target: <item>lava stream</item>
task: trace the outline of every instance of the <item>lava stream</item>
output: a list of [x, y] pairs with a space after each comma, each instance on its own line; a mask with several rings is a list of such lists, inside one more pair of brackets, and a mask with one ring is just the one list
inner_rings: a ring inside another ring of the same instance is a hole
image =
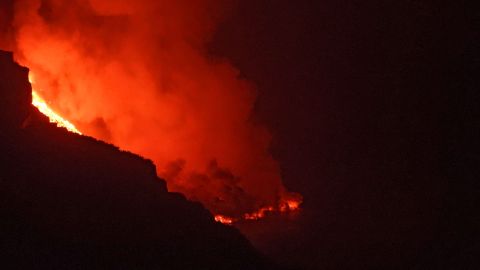
[[32, 105], [33, 105], [42, 113], [48, 117], [51, 123], [56, 123], [58, 127], [62, 127], [67, 129], [68, 131], [82, 135], [82, 134], [72, 123], [67, 120], [66, 120], [57, 113], [51, 109], [46, 101], [38, 95], [38, 94], [33, 88], [34, 78], [32, 74], [30, 72], [29, 76], [29, 80], [32, 85]]

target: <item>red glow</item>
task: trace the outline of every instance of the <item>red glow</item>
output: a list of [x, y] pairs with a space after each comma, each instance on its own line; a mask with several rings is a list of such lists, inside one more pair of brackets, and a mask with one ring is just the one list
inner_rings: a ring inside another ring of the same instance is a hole
[[279, 167], [268, 151], [270, 135], [266, 129], [250, 121], [256, 96], [254, 86], [249, 82], [239, 78], [239, 73], [226, 59], [215, 59], [206, 53], [205, 47], [223, 13], [223, 7], [214, 1], [164, 1], [142, 0], [133, 1], [101, 0], [43, 1], [23, 0], [17, 2], [14, 20], [15, 34], [15, 58], [36, 75], [35, 87], [37, 95], [48, 101], [49, 109], [68, 121], [84, 134], [104, 140], [151, 159], [156, 163], [158, 175], [167, 180], [169, 190], [183, 193], [190, 199], [200, 201], [217, 216], [219, 222], [232, 223], [236, 219], [255, 219], [263, 217], [267, 211], [288, 211], [298, 209], [302, 197], [287, 191], [282, 184]]
[[233, 218], [228, 217], [221, 215], [215, 215], [215, 218], [214, 216], [215, 221], [225, 224], [229, 225], [233, 224], [234, 220]]

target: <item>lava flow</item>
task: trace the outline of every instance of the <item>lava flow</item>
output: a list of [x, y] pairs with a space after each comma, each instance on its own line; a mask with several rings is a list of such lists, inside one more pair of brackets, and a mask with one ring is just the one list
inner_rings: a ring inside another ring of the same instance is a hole
[[67, 120], [51, 109], [46, 101], [38, 95], [38, 94], [33, 88], [34, 80], [34, 76], [29, 72], [29, 81], [32, 86], [32, 104], [42, 113], [48, 117], [51, 123], [56, 123], [56, 126], [66, 128], [68, 131], [79, 134], [82, 134], [74, 125]]
[[220, 222], [224, 224], [231, 225], [241, 220], [256, 220], [264, 218], [267, 214], [280, 213], [287, 213], [297, 211], [300, 209], [301, 199], [300, 197], [296, 198], [291, 198], [283, 202], [277, 207], [269, 206], [261, 208], [251, 213], [245, 213], [241, 218], [235, 218], [222, 215], [215, 215], [215, 221]]

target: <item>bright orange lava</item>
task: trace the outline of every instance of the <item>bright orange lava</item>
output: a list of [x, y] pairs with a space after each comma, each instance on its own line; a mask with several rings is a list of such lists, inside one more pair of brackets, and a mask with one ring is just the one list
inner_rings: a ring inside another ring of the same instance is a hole
[[233, 224], [234, 220], [233, 218], [228, 217], [221, 215], [215, 215], [215, 218], [214, 216], [215, 221], [225, 224], [229, 225]]
[[236, 222], [242, 220], [257, 220], [265, 217], [269, 213], [279, 212], [282, 213], [297, 211], [300, 209], [301, 199], [290, 199], [281, 203], [277, 208], [270, 206], [261, 208], [255, 212], [249, 213], [244, 214], [242, 218], [238, 219], [222, 215], [215, 215], [215, 221], [228, 225], [231, 225]]
[[58, 127], [62, 127], [67, 129], [68, 131], [79, 134], [83, 134], [71, 123], [67, 120], [62, 117], [57, 113], [51, 109], [45, 100], [39, 96], [37, 92], [33, 89], [34, 79], [33, 73], [29, 73], [29, 80], [32, 85], [32, 105], [33, 105], [42, 113], [48, 117], [51, 123], [56, 123]]

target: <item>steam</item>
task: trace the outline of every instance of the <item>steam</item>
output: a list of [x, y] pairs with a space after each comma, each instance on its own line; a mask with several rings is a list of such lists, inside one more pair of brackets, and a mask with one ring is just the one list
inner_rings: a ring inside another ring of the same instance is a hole
[[2, 33], [0, 45], [14, 51], [17, 61], [30, 68], [36, 79], [35, 89], [59, 113], [74, 124], [83, 133], [106, 141], [149, 158], [156, 162], [158, 174], [167, 180], [169, 190], [181, 192], [191, 199], [200, 201], [214, 213], [237, 216], [268, 206], [279, 205], [284, 199], [298, 196], [286, 191], [282, 184], [278, 165], [268, 152], [270, 134], [265, 128], [251, 122], [252, 110], [256, 96], [254, 88], [249, 82], [239, 78], [239, 72], [226, 60], [208, 56], [206, 45], [228, 6], [225, 1], [199, 0], [17, 0], [9, 7], [0, 10], [0, 15], [11, 8], [14, 15], [0, 20]]

